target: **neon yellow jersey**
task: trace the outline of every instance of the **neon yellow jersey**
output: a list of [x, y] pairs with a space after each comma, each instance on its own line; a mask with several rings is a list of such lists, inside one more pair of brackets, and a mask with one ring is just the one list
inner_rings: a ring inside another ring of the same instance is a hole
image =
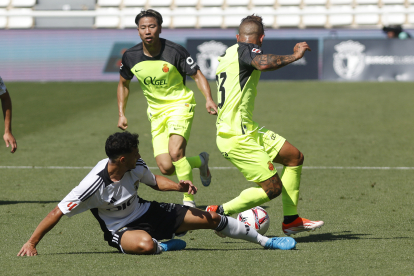
[[129, 49], [124, 53], [120, 70], [121, 76], [129, 80], [135, 75], [139, 81], [141, 87], [148, 103], [148, 114], [151, 116], [156, 116], [161, 113], [186, 104], [195, 104], [193, 92], [185, 84], [186, 75], [192, 76], [196, 74], [199, 68], [184, 47], [164, 39], [160, 39], [162, 47], [159, 55], [155, 57], [149, 57], [144, 55], [142, 43], [139, 44]]
[[219, 58], [219, 65], [216, 72], [216, 80], [218, 88], [218, 116], [216, 125], [218, 134], [242, 135], [254, 131], [258, 128], [258, 124], [253, 121], [253, 115], [255, 99], [257, 92], [256, 88], [260, 78], [261, 72], [256, 69], [250, 64], [256, 55], [261, 55], [262, 52], [259, 46], [253, 44], [243, 43], [240, 42], [228, 48], [225, 54]]

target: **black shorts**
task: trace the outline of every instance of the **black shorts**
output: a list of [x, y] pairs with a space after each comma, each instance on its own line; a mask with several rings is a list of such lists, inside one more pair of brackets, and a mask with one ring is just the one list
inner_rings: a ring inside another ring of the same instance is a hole
[[112, 239], [107, 243], [111, 246], [116, 248], [122, 252], [120, 245], [122, 236], [126, 231], [137, 230], [142, 230], [148, 233], [153, 238], [157, 240], [170, 239], [174, 237], [177, 230], [181, 225], [187, 212], [189, 207], [183, 205], [171, 203], [160, 203], [153, 200], [148, 210], [143, 216], [119, 229], [113, 234]]

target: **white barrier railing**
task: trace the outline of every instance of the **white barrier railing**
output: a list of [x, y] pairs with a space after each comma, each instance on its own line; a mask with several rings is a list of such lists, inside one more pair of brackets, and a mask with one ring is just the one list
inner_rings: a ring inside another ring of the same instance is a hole
[[[273, 16], [277, 18], [280, 16], [286, 18], [286, 16], [299, 16], [300, 20], [295, 26], [302, 28], [313, 25], [308, 23], [310, 19], [304, 22], [304, 17], [315, 16], [324, 16], [328, 17], [335, 16], [351, 16], [354, 18], [345, 24], [341, 24], [341, 26], [347, 26], [355, 28], [362, 26], [357, 22], [356, 17], [367, 16], [379, 16], [383, 17], [368, 24], [380, 27], [384, 25], [388, 25], [388, 18], [392, 16], [400, 16], [399, 22], [406, 27], [410, 27], [414, 26], [414, 6], [405, 7], [401, 6], [394, 8], [356, 9], [346, 9], [342, 10], [337, 7], [334, 9], [321, 9], [281, 10], [270, 8], [262, 8], [258, 10], [253, 9], [249, 10], [227, 9], [223, 10], [209, 9], [192, 10], [190, 15], [188, 11], [180, 9], [174, 10], [163, 10], [162, 17], [171, 17], [190, 16], [199, 18], [203, 16], [221, 16], [224, 22], [218, 27], [226, 28], [230, 26], [224, 23], [225, 17], [244, 16], [253, 13], [257, 13], [262, 16]], [[0, 17], [12, 19], [20, 17], [41, 18], [53, 18], [59, 17], [63, 18], [84, 17], [91, 17], [95, 18], [95, 23], [94, 27], [103, 27], [118, 28], [133, 27], [133, 17], [142, 9], [138, 8], [119, 9], [115, 8], [102, 8], [102, 9], [82, 11], [65, 11], [61, 10], [55, 11], [43, 11], [27, 9], [0, 9]], [[97, 19], [101, 21], [110, 18], [116, 22], [111, 25], [99, 26]], [[319, 27], [332, 28], [329, 18], [324, 23], [316, 25]], [[274, 28], [284, 27], [277, 24], [275, 19], [273, 24], [269, 24]], [[175, 28], [174, 23], [167, 23], [165, 27]], [[205, 27], [196, 22], [193, 27]], [[34, 22], [25, 28], [33, 27]], [[126, 25], [125, 17], [128, 17], [128, 24]]]
[[[8, 17], [19, 16], [46, 17], [85, 17], [108, 16], [131, 16], [137, 14], [137, 10], [125, 9], [126, 10], [102, 9], [87, 11], [45, 11], [27, 10], [21, 11], [18, 9], [12, 9], [8, 10], [0, 10], [0, 16], [4, 16]], [[371, 14], [378, 15], [397, 14], [414, 15], [414, 7], [400, 10], [383, 10], [380, 8], [377, 10], [348, 10], [344, 11], [338, 10], [313, 10], [309, 11], [305, 9], [296, 11], [285, 10], [281, 11], [269, 9], [270, 10], [260, 10], [260, 15], [263, 16], [270, 15], [274, 16], [287, 15], [348, 15]], [[232, 9], [211, 12], [202, 10], [195, 10], [191, 15], [196, 16], [214, 15], [221, 16], [229, 16], [246, 15], [245, 11], [232, 10]], [[188, 12], [180, 10], [176, 11], [173, 10], [169, 11], [163, 11], [162, 16], [189, 16]], [[254, 10], [249, 11], [254, 13]]]

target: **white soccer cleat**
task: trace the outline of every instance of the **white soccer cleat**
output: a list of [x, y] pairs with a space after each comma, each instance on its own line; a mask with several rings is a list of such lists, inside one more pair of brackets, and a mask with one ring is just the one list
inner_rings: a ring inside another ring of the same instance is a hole
[[208, 165], [209, 159], [209, 155], [207, 152], [203, 152], [199, 154], [200, 157], [204, 159], [204, 165], [203, 165], [199, 168], [200, 172], [200, 178], [203, 185], [204, 186], [206, 187], [210, 185], [212, 176], [211, 175]]
[[193, 208], [197, 208], [196, 207], [195, 201], [183, 201], [183, 205], [188, 206]]
[[307, 231], [307, 232], [316, 230], [316, 229], [321, 227], [325, 224], [324, 223], [323, 221], [313, 221], [303, 218], [299, 217], [296, 219], [292, 223], [286, 224], [282, 223], [282, 229], [285, 234], [289, 236], [292, 235], [302, 232]]

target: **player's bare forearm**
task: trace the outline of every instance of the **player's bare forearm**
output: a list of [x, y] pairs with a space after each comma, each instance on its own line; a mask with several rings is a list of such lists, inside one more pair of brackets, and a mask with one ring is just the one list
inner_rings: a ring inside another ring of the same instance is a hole
[[19, 252], [17, 256], [33, 256], [37, 254], [36, 246], [44, 236], [47, 233], [57, 224], [63, 215], [63, 214], [57, 205], [39, 224], [30, 238], [23, 246]]
[[3, 115], [4, 117], [5, 133], [11, 133], [11, 129], [12, 109], [12, 104], [10, 96], [7, 90], [5, 91], [7, 92], [0, 96], [2, 107]]
[[271, 71], [279, 69], [297, 60], [297, 57], [294, 55], [281, 55], [266, 54], [262, 55], [259, 55], [254, 58], [252, 62], [252, 66], [254, 66], [257, 70], [264, 71]]
[[303, 57], [305, 52], [311, 50], [306, 42], [301, 42], [296, 44], [293, 50], [293, 55], [272, 55], [274, 54], [257, 55], [253, 60], [251, 64], [258, 70], [263, 71], [271, 71], [279, 69]]
[[118, 108], [119, 112], [118, 127], [121, 129], [125, 130], [127, 127], [127, 120], [125, 116], [125, 111], [128, 99], [129, 93], [129, 86], [130, 80], [127, 80], [120, 76], [120, 80], [118, 84], [117, 91]]
[[181, 180], [177, 183], [163, 176], [157, 175], [155, 175], [156, 180], [157, 184], [156, 186], [151, 186], [154, 190], [165, 191], [170, 191], [187, 192], [190, 194], [194, 194], [197, 192], [197, 188], [190, 182], [192, 181], [185, 181]]
[[207, 112], [213, 115], [217, 115], [217, 106], [214, 102], [212, 98], [211, 91], [211, 89], [207, 80], [200, 70], [197, 70], [197, 73], [193, 76], [191, 76], [195, 81], [198, 88], [202, 93], [206, 99], [206, 106]]
[[12, 134], [12, 105], [10, 96], [6, 88], [6, 93], [0, 96], [1, 99], [2, 109], [4, 117], [4, 124], [5, 128], [3, 138], [5, 142], [7, 147], [11, 146], [11, 153], [14, 153], [17, 149], [17, 144], [15, 139], [13, 135]]

